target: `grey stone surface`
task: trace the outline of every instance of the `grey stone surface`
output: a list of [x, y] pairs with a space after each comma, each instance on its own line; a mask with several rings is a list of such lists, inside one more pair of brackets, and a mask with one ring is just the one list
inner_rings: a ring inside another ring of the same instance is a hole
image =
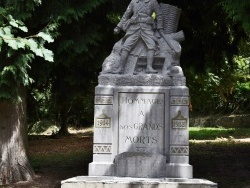
[[181, 67], [179, 66], [174, 66], [172, 67], [171, 67], [169, 75], [171, 76], [180, 77], [184, 77], [184, 75]]
[[109, 155], [105, 153], [93, 153], [93, 162], [111, 162], [112, 160], [111, 159], [111, 155]]
[[185, 86], [186, 84], [186, 78], [182, 76], [175, 76], [171, 79], [173, 79], [173, 85], [176, 86]]
[[118, 135], [117, 140], [114, 140], [114, 143], [119, 145], [115, 146], [117, 154], [128, 151], [135, 152], [151, 152], [158, 153], [162, 154], [166, 156], [169, 151], [168, 144], [169, 146], [168, 126], [167, 126], [169, 119], [169, 114], [166, 110], [168, 109], [169, 105], [169, 87], [130, 87], [114, 87], [114, 109], [118, 109], [114, 111], [115, 121], [118, 129], [116, 130]]
[[178, 25], [178, 21], [181, 14], [181, 9], [172, 5], [166, 4], [160, 3], [162, 4], [160, 4], [163, 16], [164, 33], [167, 34], [175, 33], [177, 31]]
[[113, 96], [113, 86], [109, 85], [106, 85], [104, 86], [100, 84], [95, 88], [95, 95], [98, 97], [100, 97]]
[[[166, 87], [162, 86], [115, 86], [106, 88], [99, 85], [96, 89], [97, 94], [95, 100], [95, 125], [94, 130], [93, 163], [90, 164], [89, 175], [104, 175], [109, 176], [116, 175], [120, 176], [147, 177], [167, 177], [192, 178], [192, 167], [189, 163], [189, 143], [188, 128], [189, 124], [188, 115], [188, 107], [189, 103], [188, 88], [184, 86], [170, 86]], [[156, 157], [149, 158], [150, 155], [155, 156], [164, 156], [164, 165], [162, 165], [162, 160], [156, 160]], [[158, 161], [158, 165], [152, 165], [152, 161]], [[152, 175], [152, 172], [156, 172], [158, 168], [162, 169]], [[127, 158], [121, 153], [127, 153]], [[106, 165], [110, 162], [110, 166]], [[139, 154], [144, 153], [144, 155]]]
[[102, 161], [100, 162], [93, 162], [89, 164], [89, 176], [113, 176], [114, 174], [114, 164], [110, 162], [106, 162]]
[[[172, 86], [170, 92], [170, 96], [173, 97], [177, 97], [181, 98], [184, 97], [189, 96], [189, 91], [188, 87], [182, 86]], [[180, 104], [176, 104], [177, 106]]]
[[88, 176], [89, 177], [84, 176], [81, 176], [73, 178], [63, 181], [62, 180], [61, 188], [218, 188], [217, 184], [207, 180], [203, 179], [196, 179], [176, 178], [158, 178], [160, 179], [152, 178], [132, 178], [110, 177], [98, 177], [92, 176], [94, 177]]
[[137, 92], [135, 88], [133, 92], [118, 92], [118, 105], [119, 137], [118, 153], [120, 153], [128, 151], [135, 152], [135, 151], [150, 152], [165, 154], [165, 106], [165, 102], [166, 93], [159, 93], [151, 92], [153, 93]]
[[170, 76], [165, 76], [157, 74], [131, 75], [115, 75], [117, 74], [112, 75], [108, 74], [103, 74], [105, 75], [101, 75], [98, 77], [99, 83], [99, 85], [106, 86], [174, 86], [173, 82], [173, 78], [169, 77]]
[[[119, 74], [124, 73], [124, 70], [128, 57], [132, 54], [140, 56], [143, 48], [146, 50], [147, 62], [146, 73], [156, 73], [157, 71], [152, 68], [153, 61], [156, 49], [157, 49], [157, 44], [155, 38], [155, 29], [157, 29], [159, 34], [168, 42], [164, 37], [163, 22], [162, 13], [158, 3], [156, 0], [144, 0], [142, 1], [132, 0], [129, 5], [127, 9], [117, 26], [114, 30], [115, 33], [119, 33], [123, 29], [126, 33], [122, 40], [123, 42], [122, 46], [121, 57], [118, 70], [112, 72], [112, 73]], [[154, 20], [152, 17], [152, 12], [155, 12], [157, 19]]]
[[165, 166], [166, 162], [166, 157], [162, 155], [157, 153], [141, 152], [125, 152], [116, 156], [115, 161], [115, 176], [122, 177], [126, 177], [147, 178], [154, 178], [165, 177], [166, 175], [166, 170]]
[[173, 178], [189, 178], [189, 179], [193, 178], [193, 168], [192, 166], [188, 164], [178, 163], [168, 163], [166, 166], [166, 177]]
[[[178, 85], [185, 84], [185, 79], [181, 79], [180, 76], [184, 77], [180, 64], [181, 49], [180, 42], [185, 39], [183, 31], [177, 32], [178, 23], [181, 11], [179, 8], [166, 4], [161, 3], [160, 6], [156, 0], [142, 0], [144, 1], [131, 0], [131, 1], [126, 11], [114, 31], [115, 33], [119, 33], [122, 29], [126, 32], [125, 36], [115, 44], [111, 53], [104, 61], [101, 75], [110, 74], [126, 74], [130, 75], [137, 74], [153, 74], [157, 73], [168, 76], [178, 76], [178, 78], [173, 81]], [[152, 19], [152, 12], [155, 12], [157, 19]], [[114, 77], [110, 78], [114, 80]]]
[[171, 118], [170, 125], [170, 145], [173, 146], [188, 146], [189, 144], [189, 134], [188, 130], [189, 124], [189, 111], [188, 106], [183, 106], [171, 106], [170, 109], [170, 120]]
[[186, 78], [183, 76], [178, 76], [171, 77], [166, 75], [156, 74], [145, 74], [131, 75], [103, 74], [98, 77], [99, 85], [102, 86], [186, 86]]
[[119, 67], [120, 55], [122, 44], [121, 45], [122, 40], [121, 40], [117, 42], [114, 46], [111, 53], [104, 61], [102, 67], [102, 72], [99, 74], [104, 74], [112, 72], [118, 68]]
[[187, 156], [170, 156], [170, 160], [168, 160], [172, 163], [187, 164], [189, 164], [189, 157]]
[[[161, 3], [160, 6], [156, 0], [142, 0], [144, 1], [131, 0], [129, 5], [121, 20], [117, 25], [114, 31], [118, 34], [122, 29], [126, 32], [125, 36], [115, 44], [111, 53], [104, 61], [102, 71], [98, 79], [99, 85], [108, 86], [186, 86], [186, 79], [180, 65], [181, 47], [180, 42], [185, 39], [183, 31], [177, 32], [178, 23], [181, 11], [179, 8], [166, 4]], [[155, 12], [157, 19], [151, 19], [152, 12]]]
[[95, 105], [95, 110], [94, 127], [94, 131], [96, 135], [94, 138], [94, 144], [99, 143], [112, 143], [112, 133], [113, 109], [112, 105]]

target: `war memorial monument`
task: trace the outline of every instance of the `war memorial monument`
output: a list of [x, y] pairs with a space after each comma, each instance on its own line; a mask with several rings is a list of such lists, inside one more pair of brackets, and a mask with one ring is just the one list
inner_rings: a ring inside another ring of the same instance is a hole
[[207, 180], [193, 179], [193, 169], [189, 162], [189, 90], [186, 86], [186, 79], [180, 65], [181, 47], [180, 43], [184, 40], [184, 33], [177, 30], [181, 10], [174, 6], [166, 4], [160, 4], [155, 0], [132, 0], [123, 16], [113, 32], [117, 33], [125, 31], [124, 37], [114, 45], [112, 52], [104, 61], [101, 73], [98, 78], [99, 83], [95, 90], [94, 138], [93, 143], [93, 162], [89, 164], [89, 176], [81, 176], [62, 181], [62, 188], [140, 188], [216, 188], [217, 184]]

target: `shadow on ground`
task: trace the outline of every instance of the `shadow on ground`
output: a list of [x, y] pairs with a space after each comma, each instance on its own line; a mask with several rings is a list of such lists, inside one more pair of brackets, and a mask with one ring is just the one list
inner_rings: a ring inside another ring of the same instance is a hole
[[[88, 174], [88, 165], [92, 160], [92, 150], [93, 138], [91, 134], [75, 134], [64, 137], [50, 136], [29, 136], [29, 147], [30, 159], [37, 176], [34, 182], [29, 183], [25, 183], [9, 186], [7, 187], [40, 188], [60, 188], [60, 183], [61, 181], [75, 176], [86, 175]], [[248, 142], [222, 141], [224, 142], [190, 142], [190, 163], [194, 168], [194, 177], [197, 178], [207, 179], [219, 184], [219, 188], [250, 188], [250, 143]]]

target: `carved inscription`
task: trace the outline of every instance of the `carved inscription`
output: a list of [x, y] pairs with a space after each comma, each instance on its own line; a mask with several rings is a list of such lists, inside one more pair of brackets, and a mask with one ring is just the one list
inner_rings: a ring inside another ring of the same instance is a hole
[[157, 139], [156, 137], [142, 136], [137, 136], [133, 137], [129, 136], [126, 136], [125, 141], [125, 143], [134, 143], [149, 144], [155, 144], [157, 143]]
[[179, 105], [177, 106], [182, 105], [189, 105], [189, 97], [171, 97], [171, 98], [170, 102], [171, 100], [170, 104], [173, 105]]
[[136, 151], [139, 152], [146, 152], [146, 147], [136, 147]]
[[187, 146], [170, 146], [170, 155], [189, 155], [189, 147]]
[[105, 109], [104, 111], [103, 109], [102, 114], [95, 118], [95, 128], [110, 128], [111, 126], [111, 118], [109, 117], [105, 114]]
[[187, 118], [184, 118], [181, 111], [178, 111], [178, 113], [176, 117], [172, 119], [172, 128], [177, 129], [186, 129], [187, 127]]
[[141, 151], [145, 152], [150, 151], [155, 151], [164, 154], [164, 138], [165, 112], [164, 114], [165, 106], [165, 95], [162, 93], [119, 93], [119, 153], [130, 151], [135, 151], [139, 152]]
[[121, 97], [121, 104], [163, 104], [164, 100], [163, 99], [151, 98], [135, 98]]
[[111, 127], [110, 120], [111, 119], [96, 119], [96, 123], [95, 127], [98, 128], [110, 128]]
[[99, 145], [95, 144], [93, 146], [93, 153], [96, 154], [110, 154], [111, 152], [111, 145], [103, 145], [105, 144], [101, 145], [97, 144]]
[[95, 96], [95, 104], [113, 104], [113, 97], [111, 96]]
[[186, 129], [187, 125], [187, 120], [173, 120], [173, 128], [181, 128]]

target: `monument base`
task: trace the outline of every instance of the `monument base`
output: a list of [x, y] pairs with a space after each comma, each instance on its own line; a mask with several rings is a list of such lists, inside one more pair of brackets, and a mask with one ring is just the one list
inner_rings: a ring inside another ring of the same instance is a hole
[[92, 176], [113, 176], [114, 174], [114, 163], [103, 163], [93, 162], [89, 164], [89, 175]]
[[193, 169], [192, 165], [186, 164], [170, 163], [169, 162], [166, 166], [166, 177], [173, 178], [193, 178]]
[[153, 178], [132, 178], [128, 177], [124, 178], [119, 177], [97, 176], [80, 176], [65, 180], [61, 182], [61, 188], [93, 188], [91, 187], [100, 188], [177, 188], [175, 187], [182, 188], [218, 188], [217, 184], [207, 180], [201, 179], [196, 179], [174, 178], [157, 178], [159, 179]]

